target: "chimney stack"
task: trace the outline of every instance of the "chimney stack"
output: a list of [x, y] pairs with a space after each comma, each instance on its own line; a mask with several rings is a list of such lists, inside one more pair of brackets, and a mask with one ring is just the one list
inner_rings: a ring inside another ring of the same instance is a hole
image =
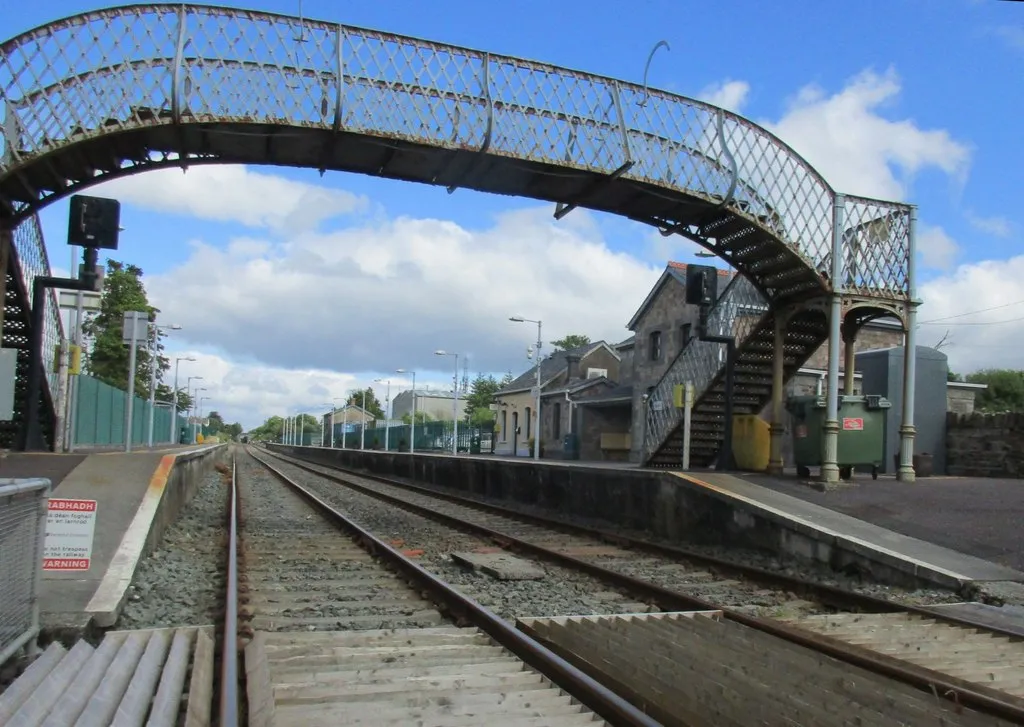
[[579, 375], [579, 364], [581, 357], [577, 354], [566, 354], [567, 370], [567, 380], [571, 380], [575, 378]]

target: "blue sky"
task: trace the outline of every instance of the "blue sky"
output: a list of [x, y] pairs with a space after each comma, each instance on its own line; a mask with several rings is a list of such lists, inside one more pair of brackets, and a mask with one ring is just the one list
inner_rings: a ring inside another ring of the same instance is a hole
[[[1019, 79], [1024, 57], [1024, 5], [990, 0], [877, 0], [859, 3], [721, 1], [717, 3], [589, 2], [484, 4], [456, 1], [352, 3], [305, 0], [302, 11], [311, 17], [516, 55], [629, 80], [641, 81], [649, 50], [662, 38], [672, 47], [654, 55], [650, 85], [721, 103], [776, 131], [842, 191], [896, 197], [920, 205], [925, 322], [1024, 299], [1024, 263], [1017, 259], [1021, 237], [1018, 198], [1024, 183], [1024, 161], [1018, 126], [1024, 86]], [[161, 198], [122, 188], [124, 233], [117, 257], [143, 267], [156, 302], [186, 325], [172, 345], [209, 372], [215, 407], [250, 426], [283, 407], [312, 407], [400, 366], [416, 366], [424, 379], [441, 387], [445, 379], [429, 349], [457, 343], [471, 357], [471, 371], [521, 369], [531, 332], [497, 317], [502, 343], [465, 338], [472, 326], [443, 310], [430, 311], [431, 291], [452, 287], [424, 266], [406, 282], [423, 286], [415, 305], [400, 304], [388, 284], [350, 301], [337, 291], [357, 286], [345, 276], [321, 289], [299, 286], [292, 310], [299, 316], [332, 300], [339, 310], [296, 339], [245, 318], [246, 336], [236, 335], [243, 322], [216, 289], [249, 280], [239, 294], [260, 308], [260, 292], [244, 274], [207, 280], [207, 297], [187, 286], [209, 268], [241, 263], [251, 272], [268, 259], [279, 270], [302, 259], [301, 251], [358, 239], [376, 241], [370, 251], [477, 249], [475, 245], [511, 245], [509, 230], [528, 230], [551, 249], [598, 250], [610, 268], [580, 283], [579, 309], [596, 313], [567, 320], [551, 294], [540, 310], [518, 309], [545, 296], [508, 296], [509, 313], [552, 320], [552, 336], [579, 329], [596, 337], [625, 338], [624, 325], [669, 256], [687, 258], [690, 249], [666, 249], [646, 227], [604, 215], [575, 213], [556, 225], [547, 209], [527, 200], [432, 188], [360, 176], [262, 167], [239, 171], [230, 184], [301, 184], [292, 191], [327, 187], [339, 212], [318, 220], [303, 235], [282, 229], [279, 223], [241, 224], [245, 211], [219, 215], [198, 211], [196, 201]], [[1004, 342], [1015, 326], [995, 322], [1024, 315], [1017, 307], [922, 326], [921, 342], [929, 345], [951, 330], [947, 352], [957, 370], [1014, 364], [1013, 350]], [[54, 0], [33, 4], [0, 0], [1, 36], [12, 35], [55, 18], [96, 8], [92, 2]], [[399, 336], [369, 336], [353, 322], [370, 318], [379, 332], [395, 318], [417, 318], [438, 343], [411, 350]], [[67, 267], [65, 202], [57, 202], [42, 214], [53, 265]], [[249, 0], [225, 5], [298, 14], [299, 1]], [[602, 308], [592, 291], [615, 274], [621, 278], [617, 306]], [[464, 287], [468, 299], [495, 289], [494, 272], [474, 271], [484, 284]], [[257, 322], [285, 315], [281, 309], [263, 308]], [[192, 170], [183, 178], [200, 184], [207, 170]], [[205, 177], [213, 191], [228, 181]], [[357, 259], [365, 270], [378, 263]], [[261, 203], [273, 207], [276, 194]]]

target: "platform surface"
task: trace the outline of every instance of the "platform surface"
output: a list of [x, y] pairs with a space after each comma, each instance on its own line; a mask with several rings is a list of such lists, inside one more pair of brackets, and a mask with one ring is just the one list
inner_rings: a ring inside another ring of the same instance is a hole
[[210, 445], [145, 449], [129, 453], [112, 451], [83, 454], [11, 453], [0, 464], [0, 476], [21, 478], [46, 477], [52, 481], [51, 497], [97, 499], [97, 514], [89, 571], [79, 572], [43, 571], [40, 586], [40, 618], [42, 627], [84, 629], [93, 617], [90, 607], [105, 579], [111, 582], [106, 590], [117, 590], [124, 576], [131, 577], [137, 560], [133, 553], [141, 550], [153, 521], [152, 516], [161, 497], [173, 462], [161, 464], [165, 456], [196, 451]]
[[927, 541], [1024, 572], [1024, 539], [1021, 535], [1021, 524], [1024, 520], [1024, 481], [1007, 479], [950, 477], [919, 478], [915, 483], [900, 483], [891, 476], [882, 476], [876, 482], [859, 473], [854, 482], [824, 493], [809, 487], [793, 477], [773, 477], [766, 475], [743, 475], [743, 479], [778, 492], [857, 518], [911, 537]]
[[[881, 526], [754, 482], [750, 476], [742, 477], [723, 473], [703, 472], [672, 473], [679, 477], [728, 499], [740, 501], [773, 517], [785, 520], [867, 548], [915, 565], [946, 573], [961, 581], [1024, 581], [1024, 573], [1003, 565], [888, 529]], [[909, 497], [905, 498], [908, 517], [922, 510], [920, 503]], [[892, 481], [889, 486], [913, 487]], [[835, 493], [820, 493], [827, 496]]]

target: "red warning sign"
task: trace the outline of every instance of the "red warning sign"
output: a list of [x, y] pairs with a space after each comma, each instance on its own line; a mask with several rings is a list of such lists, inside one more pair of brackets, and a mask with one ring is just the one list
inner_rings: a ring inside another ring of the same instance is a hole
[[864, 422], [863, 418], [858, 418], [849, 417], [847, 418], [843, 418], [842, 425], [843, 430], [858, 431], [862, 431], [864, 428]]
[[59, 498], [49, 498], [43, 558], [42, 570], [53, 571], [88, 571], [91, 563], [91, 555], [97, 510], [97, 500]]

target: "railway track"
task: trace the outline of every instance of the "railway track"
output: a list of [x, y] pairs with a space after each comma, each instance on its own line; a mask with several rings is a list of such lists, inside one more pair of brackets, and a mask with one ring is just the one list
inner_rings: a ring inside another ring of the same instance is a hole
[[[229, 573], [227, 598], [240, 600], [236, 623], [226, 609], [224, 654], [232, 654], [229, 634], [241, 633], [240, 648], [244, 649], [245, 693], [249, 727], [293, 725], [455, 725], [479, 723], [545, 725], [603, 724], [657, 725], [653, 720], [529, 638], [457, 592], [267, 462], [246, 454], [236, 464], [238, 568], [236, 584]], [[220, 727], [229, 727], [241, 701], [229, 673], [231, 659], [222, 660]]]
[[[706, 559], [703, 567], [667, 548], [641, 543], [628, 543], [644, 550], [641, 562], [634, 548], [608, 545], [608, 534], [584, 534], [584, 528], [557, 523], [413, 485], [341, 471], [273, 453], [275, 458], [301, 471], [411, 511], [487, 537], [501, 545], [552, 562], [580, 567], [644, 598], [665, 611], [708, 610], [721, 609], [729, 619], [895, 679], [944, 694], [963, 703], [977, 704], [1016, 723], [1024, 723], [1024, 671], [1015, 665], [1024, 663], [1024, 644], [1019, 635], [970, 620], [782, 576]], [[773, 591], [761, 579], [784, 587], [782, 599]], [[722, 570], [736, 574], [734, 578], [722, 578]], [[647, 574], [648, 581], [636, 577], [637, 571]], [[900, 637], [901, 626], [907, 626], [906, 637]], [[757, 599], [770, 600], [770, 605], [760, 605]], [[855, 613], [835, 613], [837, 608]]]

